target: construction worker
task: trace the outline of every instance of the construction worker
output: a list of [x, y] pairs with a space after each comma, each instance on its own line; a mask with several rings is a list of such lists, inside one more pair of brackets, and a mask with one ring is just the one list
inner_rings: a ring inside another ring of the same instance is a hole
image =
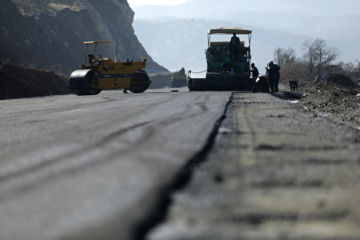
[[268, 77], [270, 81], [270, 88], [272, 93], [274, 92], [278, 92], [278, 87], [280, 76], [280, 68], [279, 66], [275, 64], [272, 61], [268, 64], [269, 68], [266, 68]]
[[230, 57], [232, 60], [232, 54], [233, 52], [235, 56], [234, 57], [235, 60], [238, 60], [239, 54], [240, 44], [241, 46], [240, 39], [235, 35], [237, 34], [233, 33], [233, 37], [231, 38], [230, 45]]
[[267, 78], [263, 76], [259, 75], [259, 72], [254, 63], [252, 63], [251, 66], [252, 70], [251, 71], [253, 79], [253, 92], [269, 92], [269, 82], [268, 78]]
[[249, 71], [252, 73], [253, 81], [253, 88], [255, 87], [257, 78], [258, 78], [259, 74], [259, 72], [254, 63], [251, 63], [251, 69], [253, 70]]
[[251, 71], [253, 79], [255, 79], [256, 80], [259, 75], [259, 72], [254, 63], [251, 63], [251, 66], [252, 70]]

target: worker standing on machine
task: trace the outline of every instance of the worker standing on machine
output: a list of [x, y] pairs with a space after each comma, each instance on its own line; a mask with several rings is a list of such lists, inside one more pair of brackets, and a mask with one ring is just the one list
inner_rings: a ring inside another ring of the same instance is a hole
[[233, 33], [233, 37], [231, 38], [230, 45], [230, 56], [231, 54], [230, 58], [232, 59], [232, 54], [233, 52], [235, 56], [234, 57], [235, 60], [238, 60], [239, 54], [240, 43], [240, 39], [237, 37], [235, 33]]

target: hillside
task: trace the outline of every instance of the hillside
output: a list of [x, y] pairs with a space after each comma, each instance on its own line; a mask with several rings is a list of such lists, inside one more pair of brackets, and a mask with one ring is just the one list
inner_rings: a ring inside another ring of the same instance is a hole
[[134, 13], [130, 8], [126, 0], [105, 0], [101, 1], [91, 0], [79, 0], [75, 1], [57, 0], [52, 1], [38, 0], [2, 0], [0, 11], [0, 58], [16, 64], [20, 64], [37, 68], [49, 69], [67, 75], [80, 66], [84, 61], [84, 41], [97, 40], [108, 40], [113, 43], [97, 50], [105, 56], [114, 57], [114, 44], [119, 43], [118, 52], [121, 60], [132, 59], [137, 60], [146, 58], [148, 62], [147, 72], [151, 73], [168, 72], [165, 68], [156, 63], [146, 51], [136, 37], [132, 26]]

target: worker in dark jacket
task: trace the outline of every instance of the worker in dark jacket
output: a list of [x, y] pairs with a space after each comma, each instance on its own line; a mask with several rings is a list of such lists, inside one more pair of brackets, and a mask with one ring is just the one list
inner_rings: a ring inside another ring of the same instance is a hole
[[278, 92], [278, 87], [280, 76], [280, 68], [279, 66], [275, 64], [271, 61], [269, 64], [269, 68], [266, 68], [268, 77], [270, 81], [270, 86], [271, 92]]
[[[240, 44], [241, 46], [240, 39], [235, 35], [237, 34], [233, 33], [233, 37], [231, 38], [230, 45], [230, 52], [231, 56], [233, 52], [234, 56], [234, 59], [237, 60], [238, 60], [239, 54]], [[232, 60], [232, 57], [231, 58]]]
[[251, 71], [253, 79], [255, 79], [256, 80], [259, 75], [259, 72], [257, 68], [254, 63], [251, 63], [251, 68], [252, 70]]
[[253, 81], [253, 88], [255, 87], [257, 78], [258, 78], [259, 74], [259, 72], [254, 63], [251, 63], [251, 68], [252, 70], [250, 71], [252, 75]]

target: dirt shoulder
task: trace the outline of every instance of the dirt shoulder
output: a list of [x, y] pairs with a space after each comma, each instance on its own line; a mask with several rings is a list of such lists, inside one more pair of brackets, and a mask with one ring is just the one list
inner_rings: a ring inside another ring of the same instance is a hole
[[320, 88], [315, 87], [311, 92], [307, 92], [305, 97], [302, 98], [299, 102], [300, 105], [310, 110], [324, 115], [332, 119], [349, 124], [357, 128], [360, 128], [360, 89], [347, 89], [330, 86], [326, 87]]
[[358, 128], [360, 127], [360, 87], [356, 85], [353, 81], [345, 76], [338, 74], [332, 74], [330, 75], [325, 75], [316, 79], [310, 86], [303, 89], [301, 98], [298, 103], [302, 106], [311, 111], [317, 112], [337, 121], [346, 123]]
[[229, 107], [212, 150], [203, 164], [190, 168], [195, 170], [190, 184], [184, 189], [174, 194], [174, 200], [165, 222], [150, 234], [149, 240], [168, 240], [201, 239], [211, 240], [226, 239], [273, 240], [277, 239], [306, 240], [318, 239], [327, 240], [344, 239], [349, 240], [358, 239], [360, 232], [358, 225], [360, 218], [359, 206], [360, 202], [358, 181], [359, 171], [359, 149], [360, 132], [347, 125], [337, 123], [289, 102], [277, 99], [271, 94], [234, 93], [233, 99]]
[[330, 74], [317, 78], [314, 82], [300, 88], [296, 91], [288, 91], [285, 86], [282, 86], [283, 91], [272, 94], [276, 97], [287, 100], [296, 100], [299, 105], [310, 111], [318, 114], [318, 115], [327, 117], [338, 122], [348, 124], [356, 128], [360, 128], [360, 87], [346, 76], [338, 74]]
[[70, 92], [66, 84], [66, 78], [57, 74], [53, 72], [46, 71], [26, 68], [9, 63], [5, 63], [0, 61], [0, 100], [6, 99], [48, 96], [54, 95], [69, 94]]

